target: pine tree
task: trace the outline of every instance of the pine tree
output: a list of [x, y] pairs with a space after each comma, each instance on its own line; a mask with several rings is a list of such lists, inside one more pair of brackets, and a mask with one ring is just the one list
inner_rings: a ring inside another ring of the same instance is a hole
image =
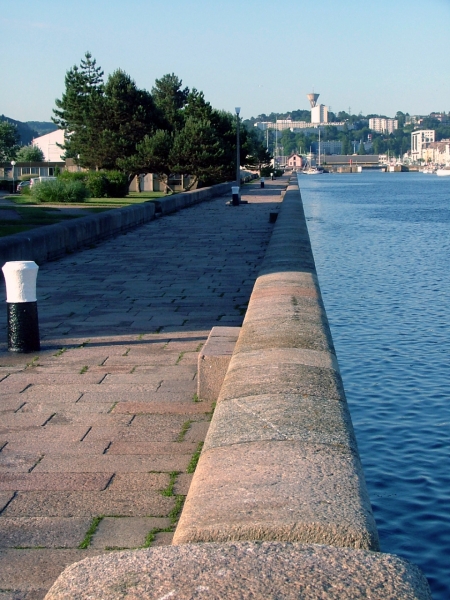
[[173, 73], [167, 74], [160, 79], [157, 79], [151, 93], [156, 105], [161, 111], [166, 121], [167, 128], [173, 131], [182, 127], [183, 121], [183, 117], [180, 110], [185, 106], [189, 93], [189, 88], [182, 89], [182, 81]]
[[55, 116], [51, 119], [66, 133], [66, 140], [64, 146], [66, 158], [74, 158], [79, 156], [80, 165], [92, 168], [100, 168], [99, 160], [105, 142], [103, 138], [104, 122], [104, 96], [103, 73], [100, 67], [96, 67], [96, 61], [89, 52], [85, 52], [85, 59], [81, 60], [80, 67], [75, 66], [66, 73], [65, 82], [65, 92], [60, 100], [55, 101], [56, 107], [53, 111]]

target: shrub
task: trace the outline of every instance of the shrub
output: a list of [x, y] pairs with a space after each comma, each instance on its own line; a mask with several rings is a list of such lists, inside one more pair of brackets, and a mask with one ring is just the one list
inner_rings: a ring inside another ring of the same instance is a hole
[[82, 171], [75, 172], [71, 172], [66, 170], [59, 175], [58, 174], [58, 179], [61, 179], [65, 181], [83, 181], [83, 183], [86, 179], [87, 173]]
[[107, 179], [104, 173], [99, 171], [89, 171], [85, 173], [86, 177], [85, 184], [88, 189], [90, 193], [91, 197], [100, 198], [104, 197], [107, 192]]
[[104, 173], [107, 180], [107, 188], [106, 193], [108, 197], [117, 198], [121, 198], [125, 197], [128, 193], [129, 184], [127, 176], [123, 172], [115, 170], [116, 171], [109, 171]]
[[110, 171], [81, 171], [73, 172], [65, 171], [57, 178], [64, 181], [82, 181], [89, 190], [91, 197], [100, 198], [107, 197], [120, 198], [125, 197], [128, 193], [128, 189], [129, 185], [127, 176], [123, 172], [116, 170]]
[[283, 171], [280, 169], [274, 169], [272, 165], [268, 167], [263, 167], [261, 170], [261, 176], [266, 177], [270, 177], [271, 173], [273, 173], [274, 177], [280, 177], [283, 175]]
[[65, 181], [61, 179], [50, 181], [43, 181], [32, 186], [31, 195], [34, 200], [38, 203], [82, 203], [90, 196], [89, 191], [85, 185], [80, 181]]

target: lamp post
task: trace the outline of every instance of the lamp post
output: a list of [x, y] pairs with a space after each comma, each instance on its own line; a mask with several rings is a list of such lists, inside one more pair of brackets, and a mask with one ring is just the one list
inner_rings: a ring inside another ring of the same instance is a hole
[[12, 169], [13, 189], [12, 193], [14, 194], [15, 190], [15, 169], [16, 161], [12, 160], [14, 161], [11, 161]]
[[236, 164], [236, 185], [232, 187], [232, 205], [237, 207], [240, 203], [240, 168], [240, 150], [239, 127], [240, 127], [239, 120], [240, 107], [236, 107], [235, 110], [237, 118], [237, 127], [236, 131], [237, 137], [236, 147], [237, 145]]
[[240, 186], [240, 123], [239, 121], [240, 107], [236, 107], [235, 110], [237, 118], [237, 143], [236, 174], [236, 178], [237, 186], [241, 187]]

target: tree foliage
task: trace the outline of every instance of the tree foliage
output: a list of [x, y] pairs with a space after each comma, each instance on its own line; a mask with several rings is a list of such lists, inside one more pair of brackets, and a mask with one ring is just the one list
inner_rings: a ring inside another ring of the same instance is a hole
[[19, 149], [18, 143], [19, 139], [16, 126], [13, 124], [5, 120], [6, 121], [0, 121], [0, 161], [3, 162], [10, 161], [16, 158], [16, 155]]
[[[104, 83], [102, 71], [88, 51], [81, 63], [68, 71], [65, 80], [65, 91], [54, 110], [54, 122], [66, 132], [65, 152], [67, 157], [75, 158], [80, 166], [95, 170], [120, 168], [131, 178], [138, 174], [155, 173], [169, 188], [169, 177], [174, 174], [190, 175], [191, 184], [207, 185], [234, 178], [236, 154], [236, 118], [229, 113], [216, 110], [206, 101], [202, 92], [194, 88], [183, 87], [182, 80], [172, 73], [157, 79], [151, 93], [138, 88], [133, 80], [123, 70], [116, 70]], [[263, 163], [268, 159], [260, 141], [243, 127], [241, 131], [241, 164]]]
[[44, 161], [44, 154], [42, 150], [38, 147], [33, 145], [27, 145], [29, 146], [24, 146], [19, 149], [16, 156], [16, 159], [21, 162], [40, 162]]

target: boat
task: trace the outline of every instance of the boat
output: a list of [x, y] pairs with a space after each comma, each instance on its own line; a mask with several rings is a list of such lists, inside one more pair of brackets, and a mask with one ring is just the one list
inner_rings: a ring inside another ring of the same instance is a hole
[[441, 176], [450, 176], [450, 168], [442, 168], [436, 170], [436, 175]]
[[[309, 175], [314, 175], [323, 174], [323, 168], [315, 166], [313, 168], [312, 163], [312, 156], [311, 147], [310, 149], [309, 158], [309, 162], [307, 167], [303, 171], [304, 174]], [[320, 164], [320, 127], [319, 129], [319, 166]]]
[[319, 169], [316, 167], [309, 167], [303, 171], [304, 174], [309, 175], [314, 175], [323, 174], [324, 171]]

